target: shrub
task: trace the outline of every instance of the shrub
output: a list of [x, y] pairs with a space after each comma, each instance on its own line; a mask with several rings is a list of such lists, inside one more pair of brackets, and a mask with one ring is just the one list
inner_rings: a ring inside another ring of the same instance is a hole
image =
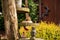
[[[53, 23], [49, 23], [47, 24], [46, 22], [42, 22], [40, 23], [38, 24], [40, 25], [35, 26], [36, 32], [36, 36], [34, 37], [38, 38], [42, 38], [46, 40], [60, 40], [60, 27], [57, 25]], [[21, 35], [24, 31], [26, 33], [26, 37], [30, 37], [31, 35], [30, 36], [31, 28], [33, 26], [27, 26], [27, 27], [29, 30], [28, 31], [24, 30], [23, 26], [22, 26], [19, 31], [20, 31], [20, 33]]]

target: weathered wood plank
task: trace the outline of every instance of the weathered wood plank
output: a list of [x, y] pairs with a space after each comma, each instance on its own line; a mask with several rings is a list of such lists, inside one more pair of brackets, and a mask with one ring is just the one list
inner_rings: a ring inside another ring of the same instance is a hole
[[39, 23], [19, 23], [20, 26], [34, 26], [41, 25]]
[[23, 7], [19, 8], [17, 8], [17, 11], [21, 13], [21, 12], [24, 13], [29, 13], [30, 12], [29, 8]]

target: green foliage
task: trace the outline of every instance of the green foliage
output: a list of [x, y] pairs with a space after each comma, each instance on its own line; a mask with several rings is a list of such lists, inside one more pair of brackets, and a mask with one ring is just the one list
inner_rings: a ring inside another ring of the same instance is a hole
[[2, 12], [2, 9], [1, 0], [0, 1], [0, 12]]
[[30, 15], [33, 21], [36, 21], [38, 16], [37, 15], [37, 6], [39, 6], [35, 3], [34, 2], [33, 0], [28, 0], [28, 2], [30, 10]]
[[[3, 15], [0, 15], [0, 30], [4, 30], [4, 20]], [[0, 12], [2, 12], [2, 9], [1, 0], [0, 1]]]
[[21, 21], [25, 20], [25, 14], [23, 13], [18, 13], [18, 23], [23, 22]]
[[2, 15], [0, 15], [0, 30], [4, 30], [4, 19]]

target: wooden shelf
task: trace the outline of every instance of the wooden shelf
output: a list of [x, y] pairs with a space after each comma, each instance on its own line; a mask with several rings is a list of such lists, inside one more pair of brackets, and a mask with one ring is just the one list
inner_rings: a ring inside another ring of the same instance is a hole
[[35, 26], [39, 25], [39, 23], [19, 23], [19, 26]]
[[22, 13], [29, 13], [30, 12], [29, 8], [21, 7], [23, 8], [17, 8], [17, 12]]

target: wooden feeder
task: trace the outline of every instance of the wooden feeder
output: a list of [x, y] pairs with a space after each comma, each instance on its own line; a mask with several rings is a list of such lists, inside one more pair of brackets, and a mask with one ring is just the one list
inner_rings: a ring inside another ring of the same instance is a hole
[[16, 5], [17, 11], [21, 13], [21, 12], [26, 13], [30, 12], [29, 8], [23, 7], [22, 6], [22, 0], [16, 0]]
[[28, 0], [25, 0], [25, 7], [22, 7], [22, 0], [16, 0], [16, 5], [18, 14], [19, 13], [25, 13], [26, 17], [26, 20], [22, 21], [23, 25], [24, 24], [34, 23], [31, 21], [31, 19], [29, 15], [30, 9], [29, 11], [28, 4]]

